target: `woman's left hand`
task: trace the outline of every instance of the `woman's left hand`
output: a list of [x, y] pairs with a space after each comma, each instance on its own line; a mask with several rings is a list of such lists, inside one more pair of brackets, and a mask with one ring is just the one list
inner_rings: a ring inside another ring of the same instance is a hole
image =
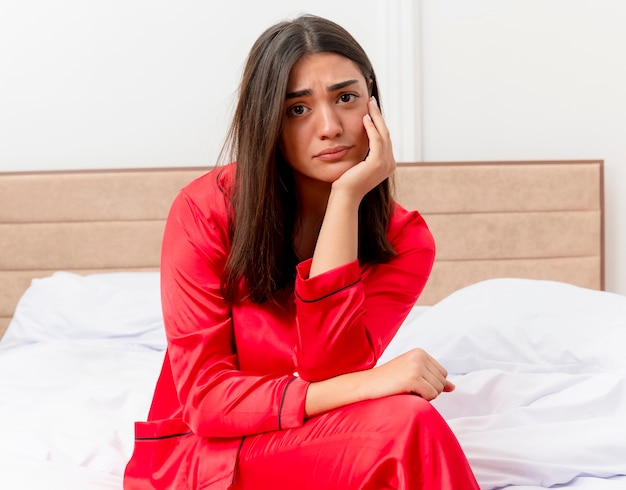
[[333, 183], [333, 190], [346, 190], [352, 193], [360, 199], [371, 190], [392, 174], [396, 167], [396, 162], [393, 155], [392, 145], [389, 132], [375, 97], [371, 97], [368, 103], [369, 114], [363, 116], [363, 122], [370, 144], [370, 151], [364, 160], [347, 171]]
[[363, 116], [363, 123], [369, 139], [369, 152], [365, 159], [348, 170], [333, 182], [323, 222], [316, 243], [309, 278], [355, 260], [358, 256], [358, 210], [363, 197], [371, 190], [392, 174], [396, 167], [388, 130], [375, 99], [371, 98], [368, 103], [369, 114]]

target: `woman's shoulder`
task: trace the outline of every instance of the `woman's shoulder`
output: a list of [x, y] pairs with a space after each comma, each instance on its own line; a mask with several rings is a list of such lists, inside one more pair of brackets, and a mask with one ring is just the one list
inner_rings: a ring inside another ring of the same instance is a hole
[[232, 163], [227, 165], [217, 166], [210, 169], [205, 173], [196, 178], [184, 186], [182, 191], [189, 196], [199, 199], [203, 197], [215, 197], [216, 195], [229, 196], [234, 178], [235, 168], [235, 164]]
[[425, 220], [419, 211], [406, 209], [398, 203], [394, 203], [394, 210], [391, 217], [388, 229], [388, 237], [394, 246], [399, 242], [409, 242], [422, 247], [434, 248], [434, 239]]
[[235, 164], [232, 164], [214, 167], [184, 186], [179, 193], [178, 199], [183, 199], [187, 201], [204, 214], [209, 214], [226, 212], [229, 206], [232, 184], [234, 180]]
[[427, 226], [423, 217], [418, 210], [408, 210], [395, 201], [393, 204], [394, 208], [391, 216], [390, 223], [391, 229], [409, 225], [421, 227], [423, 226]]

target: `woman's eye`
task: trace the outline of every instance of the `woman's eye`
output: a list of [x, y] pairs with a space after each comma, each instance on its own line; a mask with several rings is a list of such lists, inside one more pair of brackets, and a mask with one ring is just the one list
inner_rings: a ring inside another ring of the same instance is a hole
[[306, 112], [306, 108], [302, 105], [297, 105], [290, 107], [288, 112], [290, 116], [301, 116]]
[[346, 94], [344, 94], [340, 95], [339, 100], [344, 103], [348, 103], [353, 101], [356, 100], [357, 96], [356, 94], [348, 93]]

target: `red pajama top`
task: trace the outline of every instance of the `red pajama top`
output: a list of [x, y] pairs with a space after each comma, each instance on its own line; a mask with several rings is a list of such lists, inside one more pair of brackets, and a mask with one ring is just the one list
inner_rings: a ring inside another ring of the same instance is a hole
[[[247, 300], [233, 305], [226, 303], [220, 293], [221, 277], [230, 248], [227, 193], [234, 175], [234, 164], [214, 170], [187, 185], [173, 202], [165, 229], [162, 248], [161, 275], [162, 304], [167, 340], [167, 352], [147, 423], [137, 423], [135, 451], [126, 471], [125, 488], [176, 487], [193, 486], [189, 479], [200, 478], [197, 467], [180, 469], [184, 458], [200, 459], [199, 452], [206, 454], [204, 488], [226, 489], [232, 480], [238, 450], [243, 436], [301, 426], [304, 421], [304, 402], [309, 383], [342, 374], [372, 368], [417, 300], [430, 274], [435, 252], [433, 237], [420, 214], [396, 205], [388, 227], [388, 238], [398, 254], [387, 263], [361, 266], [357, 260], [312, 278], [308, 278], [311, 259], [298, 264], [294, 291], [284, 292], [276, 303], [255, 304]], [[142, 480], [146, 465], [151, 467], [151, 483]]]

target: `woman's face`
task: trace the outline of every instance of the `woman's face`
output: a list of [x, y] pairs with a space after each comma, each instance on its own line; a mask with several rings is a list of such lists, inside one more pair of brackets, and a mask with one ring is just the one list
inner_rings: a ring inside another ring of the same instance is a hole
[[347, 170], [363, 160], [369, 150], [369, 143], [363, 123], [363, 116], [368, 113], [369, 90], [367, 82], [356, 64], [349, 59], [335, 53], [321, 53], [304, 56], [293, 67], [290, 73], [284, 105], [283, 127], [279, 142], [280, 148], [285, 159], [294, 170], [296, 182], [300, 184], [311, 180], [330, 184], [336, 180]]

